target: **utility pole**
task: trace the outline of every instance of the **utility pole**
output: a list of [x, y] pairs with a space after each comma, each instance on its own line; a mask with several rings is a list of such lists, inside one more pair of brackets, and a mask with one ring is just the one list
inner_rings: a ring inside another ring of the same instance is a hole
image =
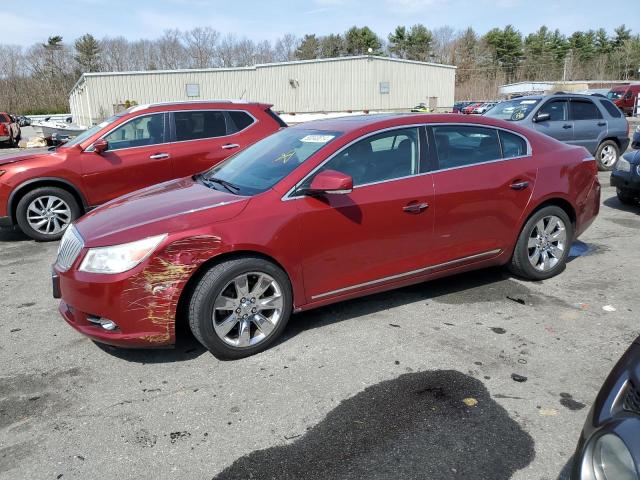
[[564, 81], [566, 81], [568, 76], [570, 72], [572, 61], [572, 51], [569, 51], [565, 57], [564, 61], [563, 80]]

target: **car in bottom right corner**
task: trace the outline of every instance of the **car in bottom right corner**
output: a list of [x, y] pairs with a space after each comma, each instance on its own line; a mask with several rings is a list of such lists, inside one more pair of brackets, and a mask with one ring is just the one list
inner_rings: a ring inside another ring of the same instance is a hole
[[574, 457], [571, 475], [571, 480], [640, 480], [640, 337], [638, 337], [612, 370], [600, 391], [587, 417]]
[[624, 204], [629, 205], [637, 205], [640, 200], [640, 150], [636, 150], [626, 154], [620, 158], [612, 172], [610, 182], [611, 186], [615, 187], [618, 199]]

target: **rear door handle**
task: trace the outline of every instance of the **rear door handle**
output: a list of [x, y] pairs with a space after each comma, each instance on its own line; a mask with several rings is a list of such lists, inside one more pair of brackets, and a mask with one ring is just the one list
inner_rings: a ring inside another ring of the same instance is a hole
[[157, 153], [152, 155], [148, 158], [155, 160], [164, 159], [170, 158], [170, 154], [166, 153]]
[[601, 121], [603, 122], [598, 122], [597, 125], [600, 126], [606, 126], [607, 124], [607, 122]]
[[412, 203], [408, 204], [403, 207], [403, 211], [407, 212], [408, 213], [413, 213], [415, 214], [420, 213], [427, 209], [429, 207], [428, 203], [424, 202], [422, 203]]
[[527, 181], [522, 181], [520, 182], [516, 182], [511, 184], [510, 187], [511, 189], [516, 190], [522, 190], [526, 189], [529, 185], [529, 182]]
[[568, 129], [572, 128], [572, 125], [570, 124], [564, 124], [562, 128], [564, 129]]
[[223, 149], [232, 149], [237, 148], [241, 145], [237, 144], [226, 144], [221, 147]]

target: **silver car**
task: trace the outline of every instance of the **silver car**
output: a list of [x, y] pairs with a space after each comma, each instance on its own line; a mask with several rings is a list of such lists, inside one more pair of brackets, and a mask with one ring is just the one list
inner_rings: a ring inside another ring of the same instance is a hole
[[586, 95], [558, 93], [544, 96], [528, 96], [501, 102], [485, 113], [486, 116], [516, 122], [569, 144], [585, 147], [596, 159], [600, 170], [612, 170], [617, 162], [620, 154], [626, 150], [629, 143], [629, 125], [622, 113], [610, 100], [598, 95]]

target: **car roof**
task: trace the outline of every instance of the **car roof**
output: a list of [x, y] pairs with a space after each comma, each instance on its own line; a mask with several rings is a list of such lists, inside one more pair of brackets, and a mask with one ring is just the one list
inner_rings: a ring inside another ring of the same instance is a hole
[[175, 108], [196, 109], [204, 107], [213, 108], [224, 108], [239, 109], [242, 107], [257, 107], [263, 109], [272, 107], [272, 104], [258, 102], [254, 102], [242, 100], [200, 100], [196, 101], [187, 101], [161, 102], [137, 105], [131, 107], [124, 112], [135, 113], [147, 110], [161, 110], [165, 109], [170, 110]]
[[551, 98], [575, 98], [579, 99], [590, 98], [606, 98], [601, 95], [583, 94], [577, 93], [573, 93], [557, 92], [552, 94], [540, 95], [533, 95], [523, 96], [510, 99], [515, 101], [522, 100], [539, 100]]

